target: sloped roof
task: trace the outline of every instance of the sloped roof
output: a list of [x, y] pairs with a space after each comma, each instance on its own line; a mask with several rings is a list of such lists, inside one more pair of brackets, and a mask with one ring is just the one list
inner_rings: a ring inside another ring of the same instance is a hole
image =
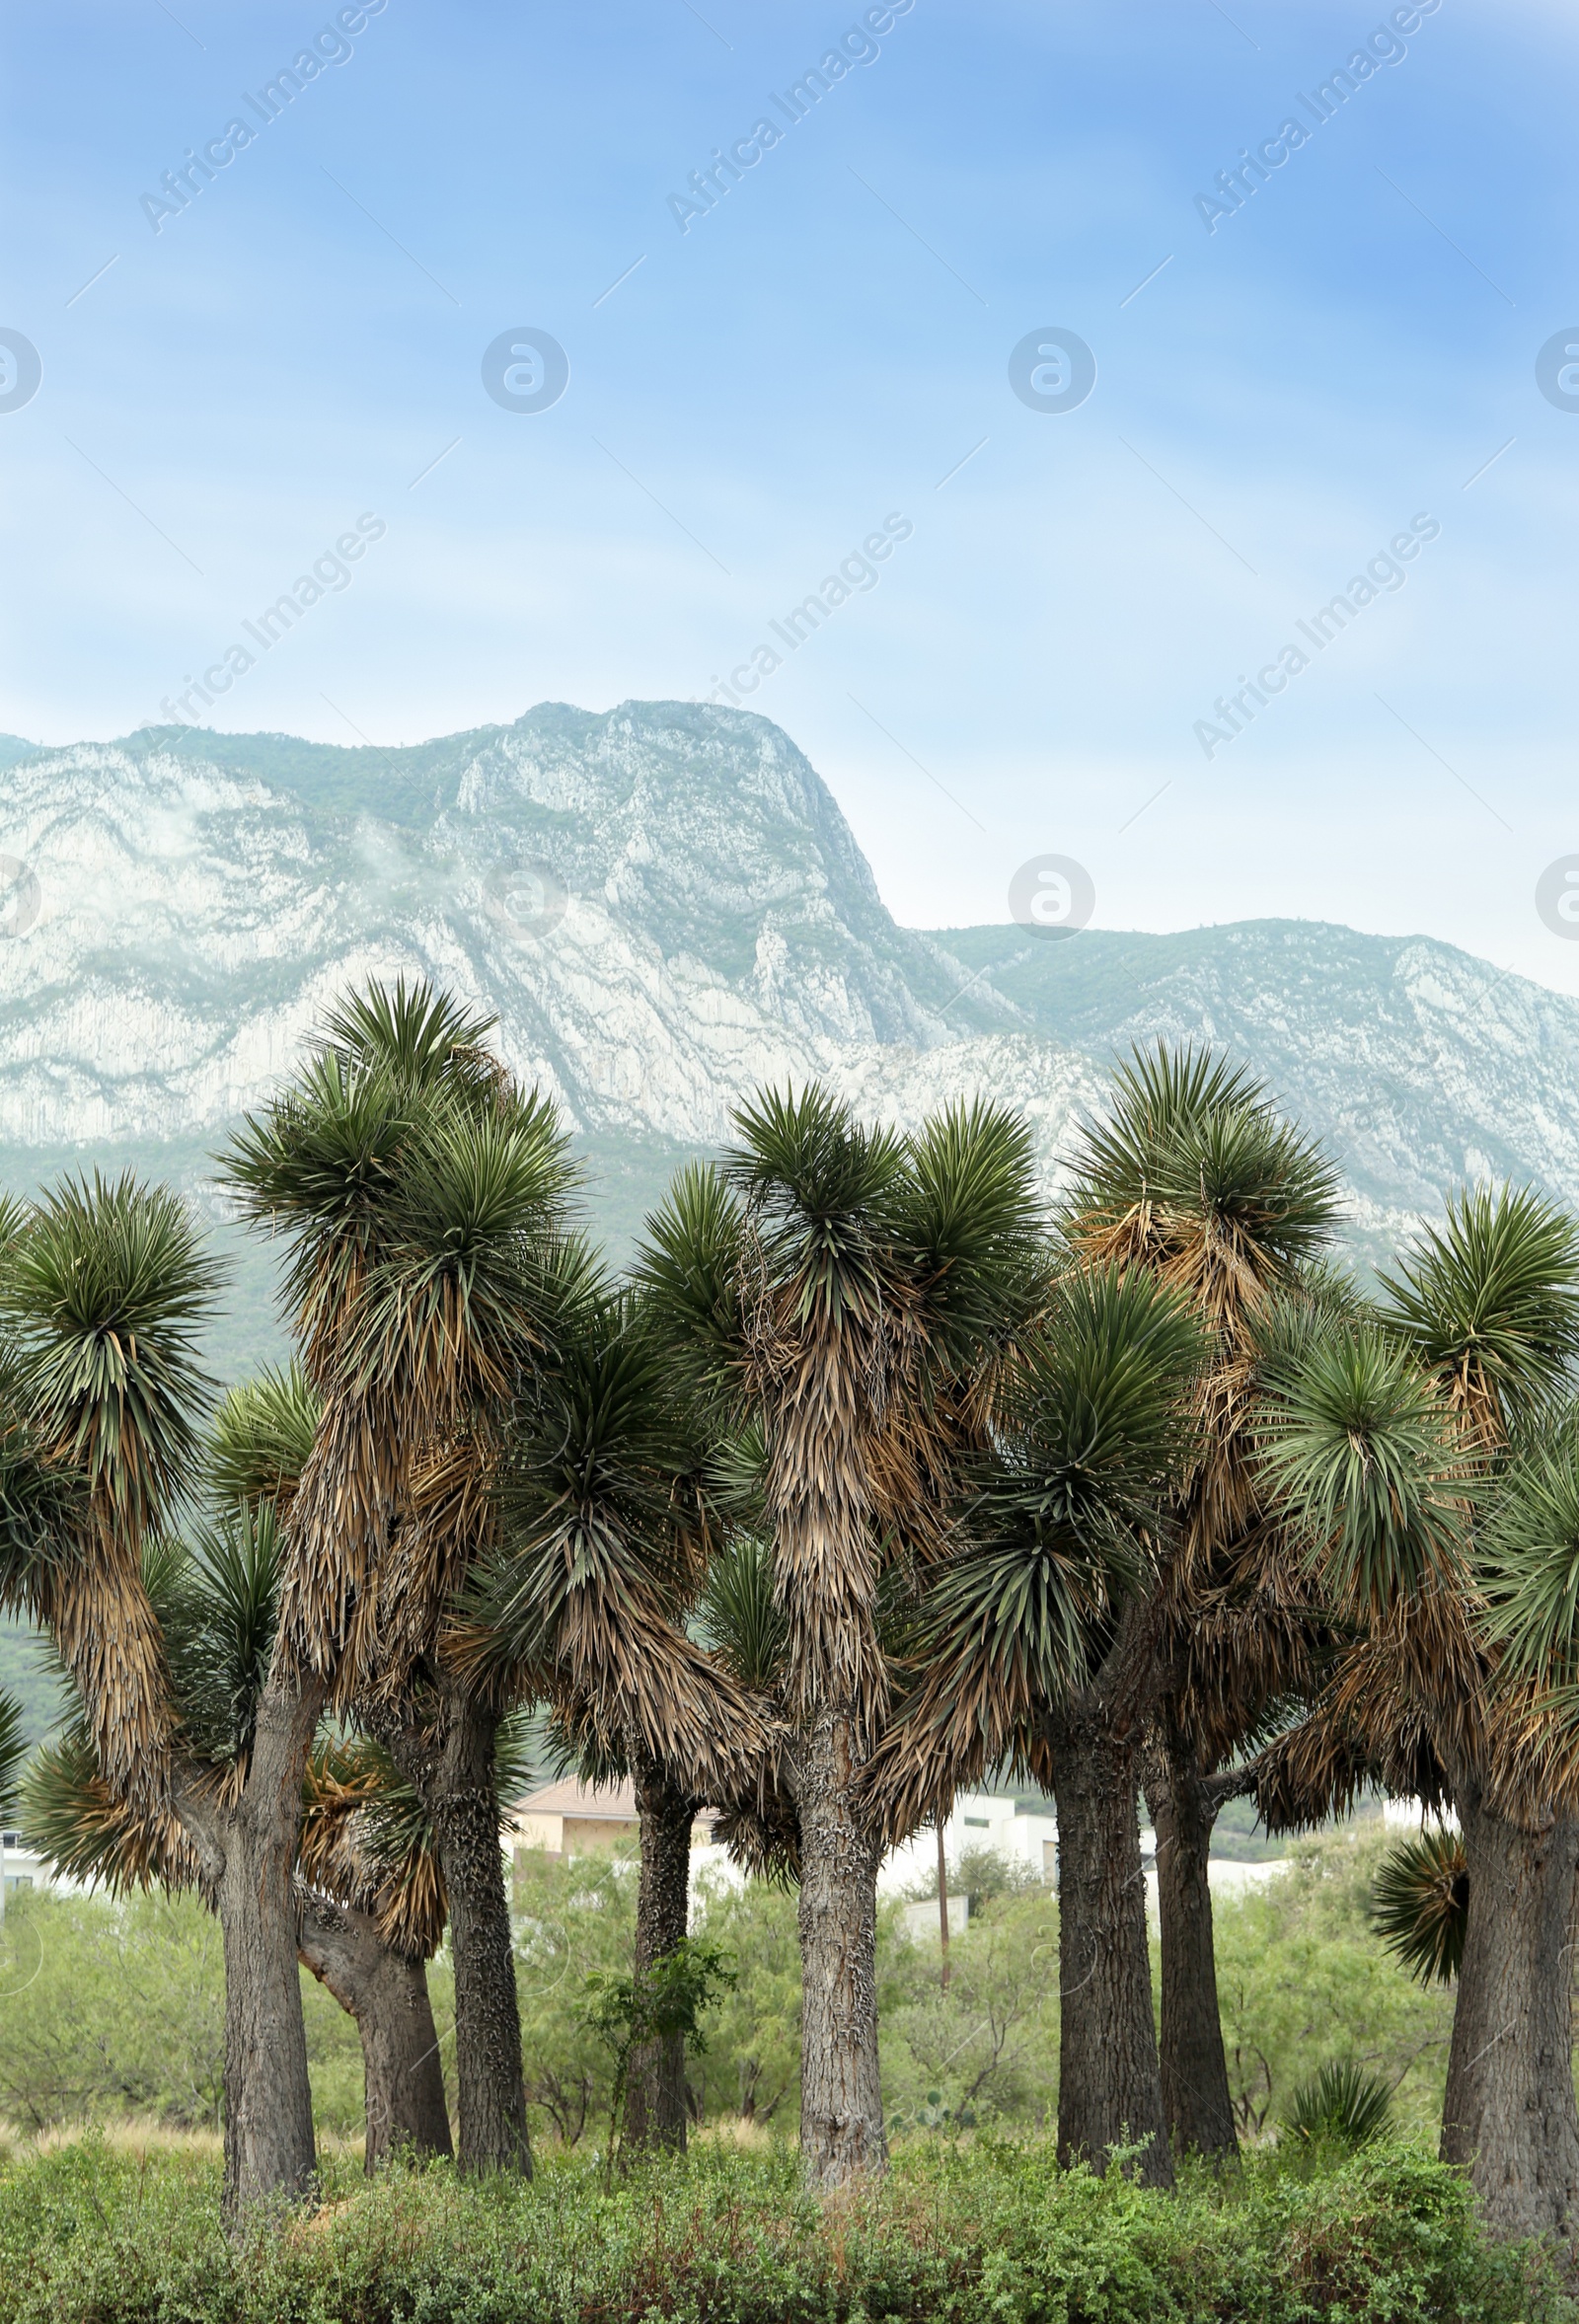
[[638, 1822], [634, 1784], [628, 1779], [616, 1785], [588, 1785], [578, 1778], [567, 1778], [539, 1788], [516, 1803], [512, 1813], [517, 1816], [532, 1814], [562, 1815], [578, 1819]]

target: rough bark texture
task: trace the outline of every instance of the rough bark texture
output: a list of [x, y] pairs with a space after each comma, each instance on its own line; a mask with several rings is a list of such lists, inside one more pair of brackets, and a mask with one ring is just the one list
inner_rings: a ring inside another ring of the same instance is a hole
[[452, 2155], [453, 2149], [438, 2046], [422, 1960], [405, 1956], [382, 1942], [371, 1915], [308, 1893], [301, 1895], [300, 1959], [357, 2023], [364, 2062], [366, 2170], [370, 2173], [391, 2153], [402, 2148], [419, 2156]]
[[1551, 1818], [1528, 1831], [1491, 1813], [1476, 1782], [1456, 1785], [1468, 1876], [1468, 1916], [1452, 2039], [1442, 2137], [1443, 2159], [1467, 2166], [1488, 2226], [1499, 2237], [1570, 2232], [1579, 2219], [1579, 2120], [1573, 2088], [1570, 2017], [1571, 1944], [1576, 1870], [1579, 1866], [1579, 1821]]
[[431, 1724], [380, 1727], [403, 1771], [414, 1785], [431, 1822], [449, 1908], [449, 1939], [455, 1976], [457, 2148], [459, 2167], [472, 2175], [503, 2170], [532, 2174], [522, 2067], [521, 2041], [511, 1922], [505, 1886], [494, 1773], [495, 1713], [457, 1687], [437, 1697]]
[[[654, 1961], [674, 1951], [686, 1938], [688, 1927], [691, 1832], [698, 1801], [661, 1763], [639, 1756], [633, 1761], [639, 1824], [640, 1867], [633, 1976], [639, 1984]], [[683, 2151], [688, 2140], [684, 2036], [677, 2032], [641, 2046], [632, 2057], [627, 2091], [625, 2138], [632, 2148], [649, 2144]]]
[[1157, 1840], [1162, 1975], [1160, 2055], [1164, 2117], [1174, 2153], [1190, 2150], [1211, 2158], [1236, 2155], [1238, 2149], [1219, 2010], [1208, 1867], [1212, 1831], [1222, 1794], [1200, 1775], [1192, 1749], [1169, 1723], [1162, 1723], [1143, 1763], [1144, 1787]]
[[1174, 2173], [1165, 2119], [1153, 2000], [1137, 1812], [1139, 1739], [1116, 1740], [1099, 1712], [1065, 1722], [1052, 1745], [1053, 1787], [1057, 1806], [1060, 1926], [1061, 2031], [1058, 2153], [1064, 2163], [1083, 2157], [1101, 2172], [1109, 2146], [1145, 2146], [1134, 2167], [1145, 2183], [1170, 2187]]
[[298, 1923], [293, 1882], [305, 1762], [324, 1698], [323, 1684], [310, 1678], [298, 1687], [270, 1680], [260, 1701], [253, 1752], [244, 1791], [229, 1813], [205, 1812], [178, 1785], [178, 1809], [205, 1854], [204, 1882], [221, 1921], [225, 1969], [225, 2211], [231, 2221], [262, 2202], [309, 2193], [316, 2175], [314, 2130], [298, 1964]]
[[839, 2188], [863, 2173], [884, 2169], [887, 2159], [879, 2078], [874, 1966], [876, 1914], [875, 1884], [880, 1850], [857, 1811], [852, 1789], [859, 1770], [853, 1746], [853, 1722], [845, 1710], [822, 1709], [802, 1737], [798, 1751], [801, 1862], [798, 1919], [803, 1982], [801, 2153], [808, 2182], [817, 2189]]

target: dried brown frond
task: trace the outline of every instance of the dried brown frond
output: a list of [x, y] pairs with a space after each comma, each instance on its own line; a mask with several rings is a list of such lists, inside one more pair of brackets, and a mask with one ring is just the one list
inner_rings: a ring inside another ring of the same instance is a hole
[[98, 1766], [89, 1733], [80, 1726], [42, 1748], [31, 1771], [24, 1792], [23, 1818], [28, 1844], [37, 1847], [67, 1877], [104, 1886], [113, 1894], [131, 1889], [180, 1888], [199, 1885], [199, 1862], [192, 1843], [172, 1811], [140, 1809], [112, 1791]]
[[416, 1664], [436, 1653], [442, 1613], [471, 1569], [496, 1546], [499, 1529], [495, 1482], [499, 1453], [498, 1432], [483, 1422], [438, 1434], [408, 1454], [408, 1471], [384, 1548], [357, 1602], [336, 1696], [343, 1705], [364, 1694], [390, 1700], [404, 1689]]
[[800, 1869], [800, 1832], [798, 1812], [791, 1792], [768, 1778], [756, 1794], [727, 1803], [713, 1819], [714, 1840], [726, 1846], [733, 1861], [753, 1877], [789, 1883], [798, 1881]]
[[172, 1723], [163, 1636], [143, 1584], [140, 1556], [112, 1533], [96, 1509], [69, 1561], [40, 1563], [32, 1594], [35, 1612], [75, 1683], [104, 1780], [132, 1816], [161, 1823], [169, 1816]]
[[[748, 1385], [763, 1411], [768, 1452], [764, 1498], [775, 1546], [776, 1599], [786, 1622], [785, 1688], [797, 1717], [830, 1700], [850, 1706], [863, 1728], [876, 1729], [887, 1704], [887, 1673], [876, 1630], [881, 1510], [873, 1462], [883, 1430], [893, 1370], [891, 1332], [903, 1311], [853, 1305], [834, 1314], [797, 1279], [772, 1285], [756, 1237], [747, 1237], [756, 1263], [748, 1272], [745, 1308]], [[899, 1447], [890, 1441], [889, 1483]]]
[[392, 1426], [389, 1410], [353, 1393], [332, 1390], [327, 1396], [318, 1434], [284, 1524], [284, 1549], [276, 1654], [286, 1672], [311, 1672], [326, 1679], [334, 1676], [356, 1603], [385, 1541], [399, 1498], [407, 1444]]
[[394, 1859], [379, 1841], [377, 1810], [387, 1801], [392, 1773], [383, 1756], [357, 1746], [328, 1745], [311, 1755], [304, 1784], [304, 1808], [298, 1853], [301, 1876], [319, 1893], [375, 1917], [382, 1942], [413, 1959], [430, 1959], [441, 1941], [447, 1917], [447, 1898], [432, 1838], [416, 1834]]

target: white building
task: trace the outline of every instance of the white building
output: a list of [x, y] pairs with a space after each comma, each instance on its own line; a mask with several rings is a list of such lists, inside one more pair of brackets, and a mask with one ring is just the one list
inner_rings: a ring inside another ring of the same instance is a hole
[[[1051, 1885], [1055, 1877], [1057, 1825], [1052, 1815], [1019, 1813], [1013, 1798], [984, 1794], [960, 1794], [943, 1829], [944, 1853], [950, 1869], [957, 1869], [962, 1853], [973, 1847], [988, 1847]], [[877, 1876], [879, 1896], [891, 1896], [937, 1873], [938, 1833], [930, 1827], [887, 1854]]]
[[8, 1830], [0, 1837], [3, 1844], [4, 1890], [8, 1902], [22, 1893], [37, 1889], [53, 1889], [63, 1893], [81, 1893], [82, 1883], [59, 1879], [49, 1861], [24, 1846], [21, 1834]]
[[[597, 1791], [571, 1777], [523, 1799], [509, 1820], [507, 1844], [543, 1846], [553, 1853], [573, 1856], [639, 1840], [634, 1796], [629, 1783]], [[957, 1878], [963, 1855], [984, 1846], [1052, 1887], [1057, 1876], [1057, 1824], [1053, 1814], [1021, 1812], [1013, 1797], [976, 1793], [958, 1795], [943, 1831], [944, 1854], [950, 1873]], [[937, 1877], [938, 1833], [930, 1826], [887, 1854], [878, 1872], [878, 1898], [890, 1900]], [[1229, 1899], [1262, 1886], [1287, 1871], [1287, 1859], [1246, 1862], [1213, 1856], [1207, 1873], [1213, 1895]], [[706, 1815], [694, 1827], [691, 1866], [693, 1889], [703, 1877], [739, 1886], [745, 1877], [721, 1844], [713, 1842]], [[1155, 1834], [1143, 1825], [1139, 1837], [1152, 1923], [1159, 1917]], [[937, 1905], [933, 1902], [907, 1907], [903, 1918], [918, 1941], [937, 1930]], [[1419, 1823], [1418, 1803], [1387, 1803], [1389, 1826]], [[949, 1887], [950, 1932], [966, 1925], [969, 1900]]]

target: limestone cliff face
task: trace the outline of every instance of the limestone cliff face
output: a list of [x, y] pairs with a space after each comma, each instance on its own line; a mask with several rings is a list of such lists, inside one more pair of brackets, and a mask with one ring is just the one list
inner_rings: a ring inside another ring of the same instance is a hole
[[553, 1087], [577, 1129], [705, 1144], [722, 1136], [736, 1095], [763, 1081], [882, 1069], [946, 1037], [939, 1010], [966, 975], [891, 923], [843, 816], [803, 757], [766, 720], [680, 705], [629, 707], [602, 718], [549, 708], [505, 728], [412, 752], [314, 752], [284, 739], [156, 735], [33, 755], [1, 777], [0, 851], [27, 868], [0, 901], [0, 1147], [26, 1149], [211, 1136], [264, 1096], [334, 994], [369, 976], [428, 974], [498, 1014], [500, 1044], [513, 1067]]
[[403, 750], [339, 750], [280, 737], [148, 731], [115, 744], [23, 753], [0, 773], [0, 1171], [24, 1182], [75, 1152], [93, 1162], [126, 1154], [197, 1183], [203, 1152], [287, 1070], [331, 999], [369, 976], [429, 975], [495, 1014], [505, 1058], [560, 1097], [593, 1163], [639, 1208], [676, 1156], [722, 1140], [732, 1104], [760, 1083], [822, 1075], [867, 1111], [903, 1123], [947, 1097], [984, 1090], [1026, 1107], [1051, 1179], [1079, 1115], [1099, 1105], [1107, 1064], [1137, 1039], [1211, 1039], [1257, 1064], [1308, 1126], [1330, 1140], [1350, 1180], [1359, 1238], [1380, 1244], [1466, 1175], [1532, 1176], [1579, 1207], [1579, 1005], [1438, 944], [1281, 922], [1141, 938], [1095, 932], [1048, 944], [1009, 927], [921, 936], [896, 928], [832, 794], [787, 735], [759, 716], [688, 704], [628, 704], [604, 715], [544, 705], [518, 721]]

